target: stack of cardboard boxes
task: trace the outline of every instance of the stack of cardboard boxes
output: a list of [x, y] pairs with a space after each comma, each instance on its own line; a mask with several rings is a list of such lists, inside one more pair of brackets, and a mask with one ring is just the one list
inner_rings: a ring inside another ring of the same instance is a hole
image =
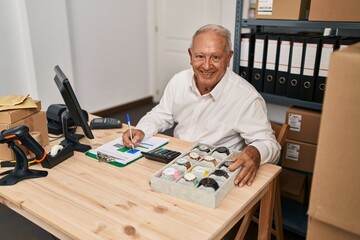
[[[35, 100], [37, 108], [25, 109], [18, 109], [12, 110], [0, 111], [0, 131], [1, 131], [22, 125], [25, 125], [29, 127], [29, 134], [36, 133], [38, 141], [40, 145], [45, 146], [49, 144], [48, 131], [47, 127], [46, 114], [45, 112], [41, 111], [41, 101]], [[0, 144], [0, 160], [14, 160], [15, 156], [12, 150], [8, 148], [7, 144]], [[21, 146], [20, 146], [26, 155], [29, 154], [29, 150]]]
[[359, 69], [360, 63], [360, 43], [336, 52], [331, 57], [323, 108], [317, 153], [313, 177], [312, 189], [310, 195], [310, 201], [308, 213], [309, 217], [307, 239], [312, 240], [318, 239], [337, 240], [360, 239], [360, 126], [359, 122], [360, 116], [360, 73]]
[[307, 181], [313, 172], [317, 146], [321, 115], [321, 111], [312, 110], [296, 107], [290, 107], [287, 112], [285, 122], [290, 126], [282, 153], [281, 163], [284, 169], [280, 176], [281, 190], [283, 196], [294, 200], [298, 202], [303, 203], [307, 201], [308, 191], [310, 187], [309, 181]]

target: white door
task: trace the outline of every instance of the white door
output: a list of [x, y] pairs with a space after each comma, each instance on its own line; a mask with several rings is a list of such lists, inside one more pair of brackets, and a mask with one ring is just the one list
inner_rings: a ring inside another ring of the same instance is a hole
[[221, 8], [221, 0], [156, 0], [156, 41], [157, 43], [156, 60], [155, 87], [155, 93], [154, 100], [159, 101], [168, 82], [173, 75], [180, 71], [191, 67], [189, 57], [187, 51], [190, 45], [192, 36], [198, 28], [206, 24], [220, 24]]

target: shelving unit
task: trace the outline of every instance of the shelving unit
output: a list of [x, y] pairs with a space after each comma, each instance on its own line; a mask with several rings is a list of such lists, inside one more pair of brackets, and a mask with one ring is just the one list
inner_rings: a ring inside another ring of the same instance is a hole
[[[354, 22], [321, 22], [315, 21], [293, 20], [274, 20], [252, 19], [242, 19], [243, 5], [243, 0], [237, 0], [236, 7], [236, 17], [234, 41], [233, 71], [239, 74], [240, 70], [241, 38], [242, 29], [246, 28], [250, 29], [254, 32], [259, 32], [272, 31], [281, 33], [294, 31], [297, 32], [301, 31], [312, 32], [318, 32], [322, 33], [326, 29], [331, 29], [331, 32], [335, 32], [338, 34], [351, 35], [351, 33], [360, 33], [360, 23]], [[267, 93], [261, 93], [265, 100], [268, 102], [286, 106], [297, 106], [311, 109], [320, 110], [322, 109], [322, 103], [305, 101]]]
[[241, 22], [243, 27], [248, 26], [246, 27], [255, 26], [268, 26], [287, 27], [308, 28], [315, 28], [322, 29], [322, 30], [326, 28], [339, 29], [360, 29], [360, 23], [354, 22], [326, 22], [314, 21], [296, 20], [298, 21], [292, 20], [274, 20], [252, 19], [242, 19]]

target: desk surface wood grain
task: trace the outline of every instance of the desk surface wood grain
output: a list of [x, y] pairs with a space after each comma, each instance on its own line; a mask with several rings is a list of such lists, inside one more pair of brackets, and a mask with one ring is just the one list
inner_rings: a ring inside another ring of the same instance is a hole
[[[267, 189], [270, 183], [280, 171], [280, 167], [268, 164], [261, 166], [252, 186], [246, 186], [241, 188], [235, 187], [217, 208], [213, 209], [152, 191], [149, 184], [150, 177], [164, 165], [144, 158], [138, 160], [125, 167], [118, 167], [105, 163], [101, 163], [76, 151], [75, 155], [52, 169], [47, 169], [48, 177], [22, 181], [12, 186], [0, 186], [0, 202], [6, 205], [58, 237], [62, 239], [217, 239], [223, 236], [262, 196]], [[93, 140], [84, 139], [82, 143], [90, 143], [95, 148], [113, 139], [121, 136], [124, 129], [112, 130], [92, 130], [95, 136]], [[167, 148], [179, 151], [185, 151], [194, 144], [171, 137]], [[40, 165], [31, 168], [42, 169]]]

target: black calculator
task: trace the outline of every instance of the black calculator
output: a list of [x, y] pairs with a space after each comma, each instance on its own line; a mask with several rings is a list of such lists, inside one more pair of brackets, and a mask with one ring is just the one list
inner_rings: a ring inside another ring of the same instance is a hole
[[163, 148], [159, 148], [146, 152], [141, 152], [143, 156], [144, 156], [149, 159], [152, 160], [164, 163], [166, 163], [166, 164], [170, 162], [181, 154], [181, 152], [178, 152], [176, 151]]

